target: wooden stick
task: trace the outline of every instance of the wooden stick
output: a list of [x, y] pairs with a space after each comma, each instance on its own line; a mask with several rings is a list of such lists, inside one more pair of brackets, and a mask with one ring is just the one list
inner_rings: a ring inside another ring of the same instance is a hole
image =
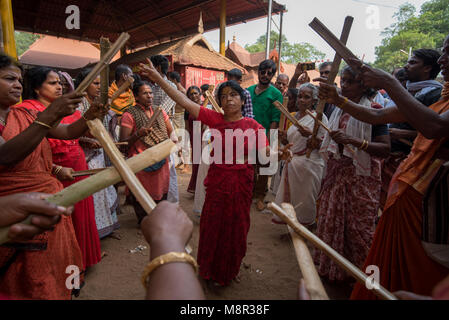
[[[108, 104], [109, 79], [109, 66], [106, 66], [100, 73], [100, 101], [102, 105], [104, 105]], [[109, 39], [101, 36], [100, 41], [100, 59], [103, 58], [110, 48], [111, 46]]]
[[273, 104], [277, 109], [281, 111], [282, 114], [294, 125], [302, 130], [308, 130], [308, 128], [306, 128], [300, 124], [299, 125], [299, 121], [293, 116], [288, 111], [279, 101], [274, 101]]
[[224, 112], [220, 106], [218, 104], [213, 96], [213, 94], [214, 86], [210, 85], [209, 88], [205, 92], [206, 97], [210, 103], [211, 103], [214, 108], [216, 112], [218, 112], [222, 114], [224, 114]]
[[126, 81], [114, 92], [109, 100], [110, 101], [109, 105], [123, 93], [133, 84], [134, 80], [134, 78], [132, 77], [128, 77], [127, 81]]
[[330, 127], [329, 129], [321, 120], [320, 120], [309, 110], [307, 108], [306, 113], [314, 119], [319, 125], [320, 126], [321, 126], [327, 131], [329, 132], [327, 133], [331, 133]]
[[[286, 129], [287, 124], [287, 120], [284, 114], [282, 113], [281, 112], [279, 126], [280, 130], [285, 131]], [[287, 96], [284, 96], [283, 99], [283, 104], [284, 108], [288, 110], [288, 108], [287, 108], [289, 100]]]
[[[327, 83], [333, 85], [338, 72], [342, 58], [338, 53], [336, 53], [332, 64], [330, 73], [327, 80]], [[342, 32], [340, 39], [346, 45], [354, 18], [350, 16], [346, 16]], [[322, 120], [323, 113], [326, 101], [321, 99], [318, 103], [316, 110], [317, 112], [317, 116], [318, 120]], [[314, 140], [318, 132], [319, 124], [315, 122], [312, 137]], [[309, 149], [307, 152], [307, 157], [309, 158], [313, 150]]]
[[107, 67], [114, 56], [125, 44], [128, 40], [130, 36], [128, 33], [122, 33], [116, 41], [106, 53], [95, 66], [92, 70], [81, 83], [75, 91], [79, 93], [84, 92], [91, 83], [100, 73], [105, 67]]
[[[322, 251], [330, 258], [338, 264], [358, 281], [364, 285], [371, 282], [367, 275], [323, 241], [297, 221], [292, 221], [284, 210], [273, 202], [270, 202], [267, 207], [278, 216], [294, 230], [298, 234]], [[394, 295], [379, 284], [377, 286], [373, 286], [373, 291], [379, 298], [387, 300], [398, 300]]]
[[149, 213], [155, 208], [156, 204], [138, 179], [127, 165], [122, 155], [114, 144], [114, 142], [105, 128], [99, 119], [95, 119], [87, 122], [89, 128], [92, 135], [98, 139], [114, 165], [117, 169], [128, 187], [146, 212]]
[[399, 141], [411, 147], [413, 146], [413, 143], [408, 140], [404, 139], [400, 138], [402, 139], [398, 139]]
[[[305, 282], [306, 288], [312, 300], [330, 300], [324, 288], [320, 278], [314, 264], [313, 260], [307, 245], [302, 237], [295, 233], [291, 227], [287, 226], [295, 249], [295, 253], [301, 272]], [[297, 222], [296, 212], [292, 205], [288, 203], [282, 203], [281, 206], [284, 211], [288, 214], [290, 219]]]
[[346, 45], [335, 36], [319, 19], [315, 18], [309, 25], [312, 29], [318, 33], [347, 63], [349, 65], [355, 67], [356, 71], [358, 69], [358, 65], [353, 65], [355, 64], [348, 59], [354, 59], [359, 60], [346, 46]]
[[96, 169], [84, 170], [80, 171], [76, 171], [72, 173], [72, 177], [84, 176], [89, 175], [93, 175], [106, 169], [108, 168], [98, 168]]
[[[319, 126], [321, 125], [330, 135], [331, 131], [330, 128], [329, 128], [320, 120], [314, 115], [313, 114], [310, 110], [306, 110], [306, 113], [312, 117], [316, 122]], [[344, 145], [351, 153], [355, 155], [355, 150], [348, 145]]]
[[[71, 206], [89, 196], [111, 185], [114, 185], [122, 180], [120, 175], [116, 168], [112, 167], [101, 171], [99, 173], [73, 184], [59, 192], [49, 197], [46, 201], [62, 206], [67, 207]], [[129, 159], [126, 162], [133, 172], [138, 172], [166, 158], [171, 152], [175, 145], [171, 140], [167, 140], [157, 145], [156, 145]], [[0, 228], [0, 244], [7, 242], [9, 240], [7, 235], [10, 227]], [[20, 223], [27, 224], [31, 224], [31, 220], [32, 216], [29, 216]]]

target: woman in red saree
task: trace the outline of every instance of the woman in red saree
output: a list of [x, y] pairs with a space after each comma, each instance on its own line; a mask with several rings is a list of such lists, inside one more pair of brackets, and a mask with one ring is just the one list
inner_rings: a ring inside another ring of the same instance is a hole
[[[82, 135], [87, 129], [86, 121], [82, 119], [71, 125], [58, 125], [59, 121], [66, 116], [72, 114], [81, 100], [82, 95], [74, 93], [58, 98], [41, 113], [21, 107], [10, 108], [19, 101], [22, 91], [20, 67], [16, 65], [10, 57], [0, 54], [0, 182], [0, 196], [24, 192], [33, 192], [56, 193], [62, 189], [62, 185], [52, 174], [52, 158], [50, 146], [45, 136], [64, 139], [73, 139]], [[56, 224], [54, 230], [45, 232], [28, 241], [18, 242], [8, 242], [0, 247], [0, 292], [11, 298], [22, 299], [70, 299], [72, 290], [66, 287], [66, 268], [70, 265], [78, 266], [81, 272], [82, 266], [82, 256], [75, 234], [71, 219], [63, 215], [60, 222]], [[94, 108], [85, 116], [91, 120], [96, 116]]]
[[[101, 253], [100, 242], [95, 220], [95, 212], [93, 198], [94, 197], [90, 196], [75, 204], [74, 212], [72, 215], [72, 220], [78, 242], [83, 254], [83, 258], [84, 270], [90, 266], [97, 264], [101, 259]], [[22, 107], [40, 112], [44, 111], [46, 107], [58, 97], [62, 95], [62, 88], [59, 76], [55, 71], [50, 68], [44, 67], [36, 67], [27, 72], [25, 78], [29, 100], [25, 100], [17, 107]], [[53, 156], [53, 164], [67, 168], [71, 168], [76, 171], [88, 170], [84, 152], [79, 144], [78, 139], [72, 140], [49, 139], [50, 144]], [[75, 122], [81, 118], [81, 112], [77, 110], [73, 114], [62, 119], [61, 124], [70, 124]], [[74, 179], [62, 181], [64, 188], [87, 177], [78, 177]]]
[[[252, 164], [248, 163], [248, 155], [257, 150], [269, 153], [268, 141], [262, 126], [252, 119], [243, 117], [241, 111], [244, 100], [244, 90], [234, 81], [227, 81], [220, 86], [218, 94], [224, 115], [202, 107], [174, 89], [164, 80], [149, 61], [150, 67], [141, 64], [143, 74], [159, 85], [169, 96], [198, 120], [209, 126], [214, 139], [212, 143], [213, 148], [212, 159], [204, 184], [206, 188], [206, 197], [200, 221], [200, 235], [197, 261], [200, 266], [200, 274], [204, 279], [214, 281], [221, 285], [228, 285], [239, 273], [241, 262], [246, 253], [246, 240], [250, 225], [250, 208], [252, 199], [253, 179], [254, 170]], [[234, 151], [231, 159], [226, 150], [231, 144]], [[235, 142], [241, 140], [243, 144], [243, 149]], [[255, 135], [244, 136], [252, 131]], [[226, 129], [231, 135], [225, 134]]]

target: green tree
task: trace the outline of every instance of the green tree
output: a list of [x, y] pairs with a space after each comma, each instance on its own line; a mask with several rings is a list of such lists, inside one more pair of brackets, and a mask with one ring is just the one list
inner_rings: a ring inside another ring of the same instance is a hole
[[449, 0], [432, 0], [423, 4], [419, 13], [420, 14], [416, 14], [416, 8], [408, 3], [402, 5], [394, 17], [398, 20], [388, 28], [385, 29], [382, 33], [385, 37], [380, 46], [376, 48], [376, 54], [377, 58], [375, 64], [376, 67], [389, 71], [398, 66], [402, 66], [406, 63], [408, 56], [401, 51], [402, 50], [408, 53], [410, 47], [414, 49], [425, 48], [431, 48], [436, 49], [441, 47], [444, 39], [449, 30]]
[[32, 44], [38, 39], [40, 38], [40, 35], [28, 33], [26, 32], [21, 32], [15, 31], [15, 35], [14, 33], [16, 44], [16, 48], [18, 56], [22, 55], [30, 46]]
[[[290, 44], [285, 36], [283, 34], [282, 39], [282, 45], [281, 60], [284, 62], [294, 64], [298, 62], [304, 62], [316, 60], [322, 60], [326, 55], [317, 49], [312, 45], [308, 43], [298, 43]], [[249, 45], [245, 45], [245, 49], [252, 53], [265, 51], [266, 41], [266, 35], [264, 34], [259, 37], [254, 44]], [[276, 43], [276, 49], [278, 48], [279, 40], [279, 35], [276, 31], [271, 31], [270, 36], [270, 52], [274, 47]]]

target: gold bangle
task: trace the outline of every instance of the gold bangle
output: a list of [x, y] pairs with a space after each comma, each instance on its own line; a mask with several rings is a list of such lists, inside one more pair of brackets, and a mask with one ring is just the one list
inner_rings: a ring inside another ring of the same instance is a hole
[[145, 268], [142, 274], [141, 280], [144, 287], [146, 288], [148, 281], [148, 277], [153, 270], [160, 266], [168, 263], [177, 262], [186, 262], [191, 264], [195, 270], [196, 274], [198, 271], [198, 265], [195, 259], [190, 255], [184, 252], [170, 252], [160, 256], [152, 260]]
[[338, 106], [341, 108], [343, 108], [349, 101], [350, 100], [346, 97], [342, 97], [344, 98], [344, 102]]
[[358, 149], [363, 150], [364, 147], [366, 143], [366, 142], [365, 138], [362, 143], [358, 148]]
[[35, 123], [48, 128], [51, 129], [53, 128], [49, 125], [40, 121], [36, 120], [35, 119], [33, 123]]
[[364, 149], [362, 149], [366, 151], [368, 149], [369, 145], [369, 141], [366, 141], [366, 144]]
[[54, 171], [53, 169], [53, 174], [56, 176], [59, 174], [63, 167], [58, 165], [56, 165]]

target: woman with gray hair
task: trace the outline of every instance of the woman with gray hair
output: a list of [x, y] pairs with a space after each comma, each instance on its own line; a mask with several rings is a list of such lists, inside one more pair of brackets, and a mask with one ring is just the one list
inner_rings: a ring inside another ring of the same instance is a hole
[[[326, 163], [322, 156], [317, 149], [313, 150], [309, 159], [306, 155], [309, 145], [309, 137], [312, 134], [315, 121], [305, 110], [309, 110], [316, 115], [314, 110], [318, 100], [318, 88], [310, 83], [300, 85], [297, 103], [299, 109], [294, 115], [301, 125], [307, 129], [300, 132], [295, 126], [291, 126], [286, 132], [281, 132], [281, 142], [286, 145], [293, 144], [290, 148], [293, 154], [291, 161], [286, 163], [282, 171], [282, 176], [279, 188], [277, 192], [275, 202], [280, 205], [283, 202], [290, 202], [295, 209], [298, 220], [302, 225], [314, 225], [316, 218], [316, 202], [320, 189]], [[320, 126], [317, 136], [320, 140], [324, 137], [325, 133], [324, 129]], [[275, 223], [282, 223], [275, 215], [272, 220]], [[323, 123], [327, 124], [328, 120], [323, 114]]]

